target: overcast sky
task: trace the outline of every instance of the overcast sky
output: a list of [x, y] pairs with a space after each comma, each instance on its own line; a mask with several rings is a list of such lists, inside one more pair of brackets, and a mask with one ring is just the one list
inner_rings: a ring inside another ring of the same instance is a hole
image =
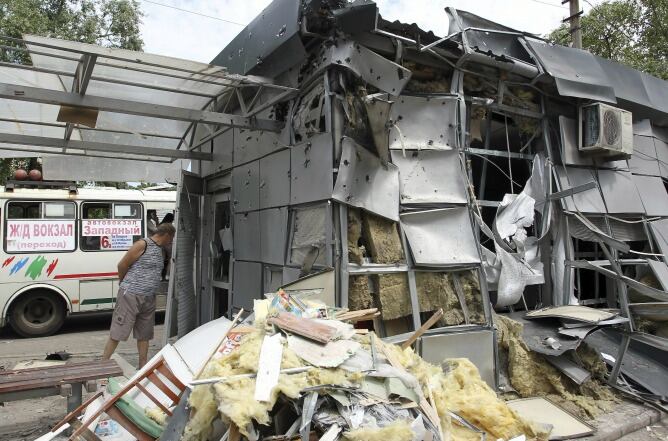
[[[146, 52], [183, 58], [205, 62], [210, 62], [243, 27], [239, 25], [158, 5], [163, 4], [246, 25], [269, 4], [270, 0], [138, 0], [145, 14], [142, 31]], [[443, 8], [449, 6], [468, 11], [519, 30], [543, 35], [560, 25], [562, 19], [569, 15], [567, 6], [561, 6], [561, 0], [446, 0], [377, 0], [381, 14], [386, 19], [417, 23], [423, 29], [433, 30], [437, 35], [447, 35], [447, 18]], [[601, 0], [584, 2], [585, 12], [591, 7], [586, 3], [599, 4]]]

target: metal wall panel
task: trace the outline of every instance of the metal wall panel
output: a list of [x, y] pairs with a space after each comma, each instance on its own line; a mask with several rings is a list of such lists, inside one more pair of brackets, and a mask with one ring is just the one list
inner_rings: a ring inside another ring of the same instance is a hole
[[260, 261], [261, 254], [260, 235], [260, 216], [258, 211], [246, 213], [235, 213], [233, 229], [234, 233], [234, 242], [233, 255], [236, 260], [241, 260]]
[[294, 146], [291, 150], [291, 179], [290, 198], [292, 204], [300, 204], [330, 199], [333, 186], [333, 144], [331, 134], [324, 133], [312, 136], [307, 142]]
[[392, 161], [399, 169], [400, 187], [401, 204], [442, 203], [467, 204], [466, 187], [462, 173], [459, 154], [457, 150], [443, 151], [424, 151], [407, 151], [405, 158], [401, 151], [391, 151]]
[[644, 213], [645, 209], [641, 201], [640, 196], [632, 179], [631, 173], [622, 171], [604, 170], [597, 170], [599, 183], [607, 209], [607, 212], [611, 214], [637, 214]]
[[[605, 204], [598, 188], [593, 188], [561, 199], [566, 210], [571, 211], [579, 211], [585, 213], [605, 213]], [[590, 169], [586, 169], [571, 167], [553, 167], [561, 186], [560, 190], [565, 190], [595, 181], [594, 175]]]
[[242, 212], [259, 209], [259, 161], [255, 161], [251, 163], [234, 168], [232, 172], [232, 189], [234, 212]]
[[404, 230], [416, 265], [431, 266], [466, 265], [481, 262], [467, 207], [453, 208], [405, 213], [401, 215], [401, 223]]
[[234, 164], [237, 165], [246, 163], [258, 159], [279, 149], [283, 146], [278, 137], [278, 134], [267, 132], [252, 131], [240, 129], [235, 129], [234, 142]]
[[664, 255], [664, 262], [668, 263], [668, 219], [661, 219], [649, 223], [651, 232], [655, 242], [659, 248], [659, 252]]
[[263, 291], [263, 272], [261, 263], [247, 262], [241, 262], [235, 261], [233, 265], [233, 283], [232, 308], [237, 308], [242, 307], [247, 311], [253, 311], [253, 299], [262, 299]]
[[646, 213], [649, 217], [658, 216], [668, 216], [668, 195], [664, 184], [662, 178], [653, 176], [645, 176], [633, 175], [633, 181], [636, 186]]
[[196, 179], [191, 176], [182, 178], [177, 204], [178, 203], [175, 228], [177, 228], [175, 250], [173, 257], [174, 262], [174, 283], [172, 295], [176, 297], [177, 309], [177, 336], [180, 338], [196, 327], [196, 303], [194, 274], [195, 270], [194, 263], [199, 227], [199, 196], [187, 193], [182, 181]]
[[260, 209], [281, 206], [285, 206], [289, 204], [290, 200], [290, 150], [284, 150], [265, 157], [260, 160]]
[[494, 350], [495, 341], [493, 330], [480, 330], [461, 333], [449, 333], [437, 335], [426, 335], [421, 338], [421, 347], [420, 354], [425, 361], [440, 366], [444, 360], [455, 358], [467, 358], [477, 367], [481, 377], [491, 388], [495, 388], [495, 373]]
[[633, 147], [634, 151], [632, 156], [628, 160], [630, 171], [635, 174], [638, 174], [654, 176], [660, 176], [659, 162], [657, 158], [657, 154], [653, 137], [640, 136], [634, 135], [633, 140]]
[[263, 210], [259, 211], [260, 223], [261, 262], [277, 265], [284, 265], [286, 249], [288, 221], [288, 211], [286, 207]]
[[342, 153], [339, 167], [339, 171], [332, 196], [334, 199], [346, 204], [358, 207], [395, 221], [399, 221], [399, 170], [394, 164], [382, 164], [379, 158], [357, 144], [351, 138], [344, 138], [342, 145]]
[[448, 150], [457, 146], [457, 98], [449, 96], [443, 97], [436, 96], [428, 97], [403, 95], [396, 99], [391, 110], [391, 120], [395, 122], [396, 126], [391, 128], [389, 137], [390, 149], [417, 149]]

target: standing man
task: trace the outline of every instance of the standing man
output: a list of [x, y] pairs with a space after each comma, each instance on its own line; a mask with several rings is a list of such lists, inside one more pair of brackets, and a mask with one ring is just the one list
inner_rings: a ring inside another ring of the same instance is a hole
[[113, 313], [109, 339], [106, 344], [102, 359], [109, 359], [114, 352], [120, 341], [126, 341], [129, 337], [131, 330], [137, 342], [139, 357], [139, 369], [147, 363], [149, 342], [154, 337], [155, 311], [156, 305], [155, 294], [159, 287], [165, 262], [165, 250], [170, 249], [175, 232], [174, 226], [170, 223], [159, 224], [155, 233], [148, 238], [136, 241], [123, 257], [118, 264], [118, 271], [120, 282], [115, 309]]

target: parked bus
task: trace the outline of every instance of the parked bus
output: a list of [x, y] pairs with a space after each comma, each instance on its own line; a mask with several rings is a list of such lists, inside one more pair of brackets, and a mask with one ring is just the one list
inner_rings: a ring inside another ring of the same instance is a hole
[[[96, 311], [113, 310], [118, 286], [117, 263], [133, 242], [145, 236], [155, 225], [154, 219], [162, 220], [167, 213], [173, 213], [175, 206], [175, 191], [120, 190], [107, 188], [53, 189], [19, 188], [11, 190], [0, 187], [0, 235], [2, 242], [0, 253], [0, 328], [8, 324], [21, 336], [28, 337], [51, 335], [60, 329], [68, 315]], [[164, 307], [164, 296], [158, 295], [158, 307]]]

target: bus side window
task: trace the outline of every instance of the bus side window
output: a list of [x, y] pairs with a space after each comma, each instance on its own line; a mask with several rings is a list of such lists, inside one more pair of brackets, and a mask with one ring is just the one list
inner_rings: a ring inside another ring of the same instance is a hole
[[[92, 203], [84, 202], [82, 205], [82, 214], [81, 219], [97, 219], [95, 220], [112, 219], [111, 215], [112, 203], [98, 203], [96, 202]], [[99, 251], [101, 248], [101, 236], [93, 235], [86, 235], [84, 228], [81, 228], [81, 238], [80, 242], [82, 251]]]
[[[142, 205], [138, 203], [126, 202], [83, 202], [82, 206], [81, 229], [81, 250], [86, 251], [110, 251], [127, 250], [133, 242], [142, 238], [143, 229], [141, 225], [142, 213]], [[116, 231], [125, 230], [136, 229], [140, 234], [127, 235]], [[134, 224], [131, 220], [139, 220], [138, 226]], [[97, 219], [102, 222], [89, 222]]]
[[17, 202], [11, 201], [8, 205], [8, 219], [41, 219], [41, 211], [42, 203], [37, 201], [33, 202]]
[[9, 253], [52, 252], [70, 252], [76, 249], [75, 219], [76, 215], [76, 207], [74, 202], [68, 201], [9, 201], [7, 207], [7, 214], [4, 224], [4, 241], [5, 251]]

